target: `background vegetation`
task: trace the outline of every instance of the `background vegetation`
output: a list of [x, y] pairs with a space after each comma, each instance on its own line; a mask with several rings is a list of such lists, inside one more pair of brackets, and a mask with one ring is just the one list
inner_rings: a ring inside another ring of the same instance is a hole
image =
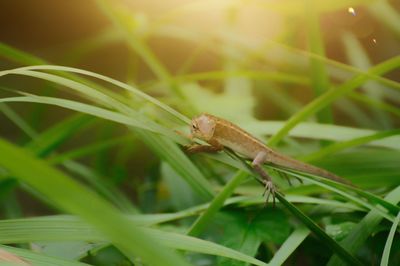
[[[398, 1], [368, 0], [202, 1], [168, 0], [17, 1], [1, 1], [0, 88], [0, 262], [8, 255], [14, 259], [14, 265], [195, 265], [398, 265], [400, 261], [400, 241], [398, 232], [400, 191], [400, 81], [399, 77], [400, 57], [400, 7]], [[187, 155], [182, 147], [190, 142], [176, 131], [188, 132], [190, 118], [203, 111], [231, 120], [283, 153], [329, 170], [354, 182], [355, 188], [322, 178], [272, 166], [266, 166], [279, 190], [277, 206], [265, 205], [263, 190], [243, 161], [227, 153]], [[284, 175], [291, 176], [291, 186], [285, 181]]]

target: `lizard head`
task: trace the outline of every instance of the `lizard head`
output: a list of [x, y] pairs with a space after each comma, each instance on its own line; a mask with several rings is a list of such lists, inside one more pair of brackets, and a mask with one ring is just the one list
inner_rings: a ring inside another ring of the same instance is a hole
[[191, 132], [192, 136], [200, 139], [206, 141], [210, 140], [213, 136], [215, 130], [216, 124], [215, 120], [210, 116], [206, 114], [200, 114], [202, 115], [196, 117], [192, 119], [191, 124]]

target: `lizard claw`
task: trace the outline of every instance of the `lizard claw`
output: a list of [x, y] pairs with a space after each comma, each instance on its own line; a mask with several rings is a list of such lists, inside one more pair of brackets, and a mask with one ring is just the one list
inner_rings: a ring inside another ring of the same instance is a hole
[[203, 152], [207, 146], [195, 144], [188, 144], [190, 145], [185, 145], [184, 148], [187, 153], [191, 154], [200, 153], [198, 152]]
[[194, 148], [195, 150], [196, 145], [191, 144], [183, 146], [185, 151], [189, 153], [193, 153]]
[[266, 196], [266, 200], [265, 204], [267, 204], [269, 200], [269, 198], [272, 194], [273, 207], [275, 207], [275, 196], [276, 190], [275, 186], [272, 181], [267, 180], [263, 180], [263, 183], [265, 187], [264, 191], [262, 195], [264, 196], [262, 197]]

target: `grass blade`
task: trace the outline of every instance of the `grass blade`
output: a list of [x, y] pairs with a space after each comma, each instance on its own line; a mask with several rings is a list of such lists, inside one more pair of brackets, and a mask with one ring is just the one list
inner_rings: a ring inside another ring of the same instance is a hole
[[361, 145], [363, 145], [372, 141], [377, 140], [396, 135], [400, 135], [400, 130], [389, 130], [387, 131], [379, 132], [368, 136], [357, 138], [347, 141], [335, 143], [323, 148], [316, 152], [305, 156], [301, 157], [301, 160], [308, 162], [320, 159], [349, 148]]
[[224, 187], [221, 192], [216, 195], [205, 212], [199, 216], [197, 220], [193, 223], [187, 234], [191, 236], [198, 236], [204, 229], [210, 221], [218, 211], [224, 204], [225, 200], [232, 194], [234, 190], [244, 179], [248, 174], [245, 172], [239, 171]]
[[[345, 239], [341, 241], [342, 246], [347, 249], [354, 254], [358, 249], [366, 240], [372, 233], [377, 225], [381, 222], [382, 216], [374, 210], [372, 210], [361, 220]], [[390, 192], [384, 199], [392, 204], [397, 204], [400, 200], [400, 186]], [[340, 259], [336, 256], [332, 256], [330, 260], [327, 265], [332, 266], [340, 265], [344, 265]]]
[[[307, 20], [308, 42], [310, 52], [319, 56], [325, 57], [325, 51], [321, 34], [320, 23], [319, 18], [319, 14], [315, 7], [315, 0], [305, 0], [305, 9], [304, 7], [306, 22]], [[321, 61], [314, 58], [310, 58], [311, 76], [313, 90], [315, 95], [318, 96], [322, 95], [330, 86], [329, 78], [325, 68], [325, 64]], [[317, 114], [318, 121], [324, 123], [332, 123], [332, 112], [330, 106], [325, 106], [325, 108], [320, 110]]]
[[289, 202], [279, 193], [277, 193], [276, 196], [281, 204], [282, 204], [295, 216], [306, 226], [320, 239], [322, 243], [328, 246], [341, 260], [350, 264], [351, 265], [362, 265], [362, 263], [347, 251], [341, 246], [335, 240], [330, 237], [315, 223], [307, 216], [302, 213], [299, 209]]
[[385, 244], [384, 251], [382, 256], [380, 265], [382, 266], [386, 266], [389, 265], [389, 260], [390, 252], [392, 245], [395, 233], [397, 228], [400, 221], [400, 211], [399, 213], [396, 217], [395, 221], [394, 221], [389, 233], [387, 240]]
[[282, 265], [296, 249], [306, 238], [310, 233], [310, 230], [303, 226], [300, 226], [292, 232], [292, 233], [281, 246], [269, 263], [271, 266], [276, 265]]
[[[9, 220], [4, 220], [0, 221], [0, 243], [23, 243], [39, 241], [68, 241], [79, 240], [96, 242], [105, 240], [104, 236], [89, 224], [76, 217], [68, 216], [55, 216], [51, 217], [45, 217]], [[226, 257], [242, 261], [256, 265], [265, 266], [268, 264], [237, 251], [212, 242], [176, 233], [167, 232], [157, 229], [141, 228], [151, 239], [155, 239], [157, 243], [174, 249]], [[163, 265], [177, 265], [175, 264], [168, 264], [165, 260]], [[130, 221], [131, 227], [136, 225], [134, 222]], [[158, 252], [155, 248], [153, 252]]]
[[174, 142], [167, 138], [156, 134], [138, 129], [134, 130], [146, 144], [161, 158], [168, 162], [168, 163], [190, 186], [204, 201], [210, 200], [213, 197], [214, 193], [213, 187], [200, 171], [189, 159], [178, 146]]
[[[95, 194], [55, 169], [50, 167], [45, 163], [35, 158], [24, 150], [16, 147], [0, 139], [0, 150], [9, 156], [0, 156], [0, 164], [19, 180], [28, 184], [51, 200], [58, 206], [67, 211], [79, 215], [97, 228], [129, 257], [139, 256], [150, 265], [163, 265], [167, 264], [176, 265], [187, 265], [184, 261], [171, 251], [161, 246], [156, 242], [142, 230], [132, 225], [129, 220], [106, 202], [104, 201]], [[25, 164], [21, 168], [21, 162]]]
[[[347, 82], [346, 82], [337, 88], [330, 90], [314, 100], [290, 118], [286, 123], [274, 136], [269, 139], [268, 144], [271, 145], [275, 145], [287, 135], [292, 128], [293, 128], [300, 122], [316, 112], [320, 110], [332, 102], [336, 99], [350, 92], [358, 87], [368, 80], [368, 76], [364, 74], [361, 74], [356, 76]], [[400, 55], [387, 60], [369, 69], [367, 73], [378, 75], [382, 75], [400, 66]]]
[[36, 136], [36, 134], [31, 126], [25, 121], [12, 109], [5, 104], [0, 104], [0, 111], [6, 116], [16, 125], [28, 136], [31, 138], [37, 137]]
[[[31, 263], [28, 265], [47, 266], [55, 266], [53, 265], [62, 266], [89, 266], [89, 264], [73, 261], [69, 261], [48, 256], [36, 253], [36, 252], [25, 250], [27, 249], [18, 248], [2, 245], [0, 245], [0, 250], [4, 250], [11, 253], [16, 255], [21, 258], [25, 261]], [[26, 264], [24, 264], [14, 263], [9, 265], [18, 266], [22, 266]], [[1, 266], [5, 262], [0, 259]]]

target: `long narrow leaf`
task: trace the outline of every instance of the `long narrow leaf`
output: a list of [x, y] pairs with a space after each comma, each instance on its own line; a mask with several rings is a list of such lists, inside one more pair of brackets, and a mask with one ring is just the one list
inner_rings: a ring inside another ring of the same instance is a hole
[[[51, 200], [58, 206], [67, 211], [78, 215], [95, 226], [128, 256], [132, 258], [136, 256], [140, 256], [151, 265], [163, 265], [167, 264], [176, 265], [187, 265], [184, 261], [171, 251], [161, 246], [151, 237], [140, 229], [132, 225], [128, 219], [95, 194], [72, 179], [55, 169], [50, 167], [42, 161], [35, 158], [24, 150], [16, 147], [0, 139], [0, 150], [8, 156], [0, 156], [0, 164], [19, 180], [28, 184], [47, 197]], [[24, 163], [24, 167], [20, 166]]]
[[330, 237], [315, 223], [307, 216], [303, 214], [300, 210], [290, 203], [279, 193], [275, 194], [281, 203], [306, 226], [325, 244], [334, 252], [339, 256], [341, 260], [346, 262], [352, 265], [361, 265], [363, 264], [359, 261], [352, 255], [341, 246], [335, 240]]
[[[310, 116], [312, 114], [320, 110], [332, 102], [336, 99], [350, 92], [358, 87], [368, 80], [368, 76], [361, 74], [356, 76], [349, 81], [343, 84], [339, 87], [330, 90], [314, 100], [290, 118], [286, 123], [268, 142], [269, 145], [276, 145], [284, 137], [288, 134], [291, 129], [295, 127], [298, 123]], [[368, 70], [368, 73], [381, 75], [386, 73], [400, 66], [400, 56], [397, 56], [375, 66]]]
[[[0, 221], [0, 243], [23, 243], [39, 241], [71, 241], [75, 240], [94, 241], [104, 241], [105, 239], [103, 235], [90, 225], [75, 217], [68, 217], [58, 216], [56, 217], [45, 217], [25, 219], [6, 220]], [[213, 255], [222, 256], [262, 266], [268, 265], [256, 259], [234, 250], [211, 242], [180, 234], [167, 232], [158, 229], [140, 228], [147, 235], [158, 243], [171, 248], [176, 249]], [[160, 260], [165, 265], [175, 265], [167, 262]], [[155, 248], [153, 252], [159, 252]], [[134, 226], [133, 221], [130, 226]], [[153, 255], [156, 257], [159, 255]]]
[[398, 215], [397, 215], [395, 220], [391, 228], [385, 244], [384, 250], [381, 261], [381, 266], [385, 266], [389, 265], [389, 260], [390, 252], [392, 245], [393, 239], [399, 223], [400, 221], [400, 211]]

